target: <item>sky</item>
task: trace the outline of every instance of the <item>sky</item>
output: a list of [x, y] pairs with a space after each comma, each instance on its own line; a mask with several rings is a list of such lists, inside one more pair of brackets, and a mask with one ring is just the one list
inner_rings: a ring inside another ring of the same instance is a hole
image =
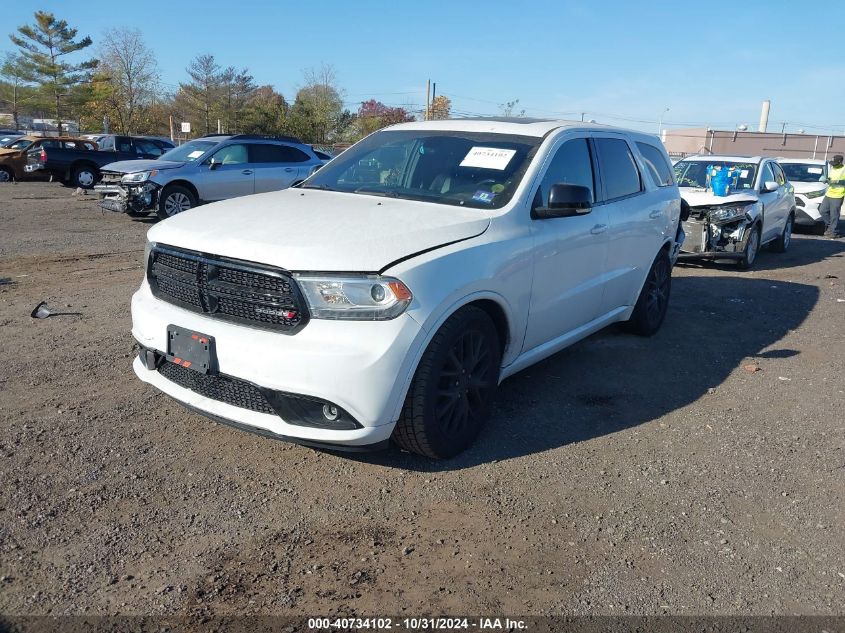
[[[728, 130], [743, 124], [756, 130], [763, 100], [771, 99], [770, 131], [845, 134], [845, 2], [824, 0], [809, 3], [786, 0], [749, 1], [736, 3], [512, 0], [402, 2], [321, 0], [314, 2], [278, 0], [192, 0], [129, 2], [93, 0], [6, 0], [0, 20], [7, 33], [32, 20], [35, 10], [49, 10], [94, 39], [93, 54], [102, 32], [113, 27], [140, 27], [147, 44], [155, 51], [164, 88], [173, 89], [186, 78], [185, 66], [198, 54], [212, 53], [222, 66], [247, 67], [258, 84], [271, 84], [291, 102], [303, 81], [303, 70], [332, 64], [347, 108], [356, 110], [360, 102], [371, 98], [420, 112], [424, 106], [426, 79], [436, 83], [436, 92], [450, 97], [454, 116], [499, 115], [505, 102], [520, 100], [514, 111], [535, 117], [581, 119], [656, 132], [661, 121], [666, 128], [702, 126]], [[15, 48], [0, 32], [0, 55]]]

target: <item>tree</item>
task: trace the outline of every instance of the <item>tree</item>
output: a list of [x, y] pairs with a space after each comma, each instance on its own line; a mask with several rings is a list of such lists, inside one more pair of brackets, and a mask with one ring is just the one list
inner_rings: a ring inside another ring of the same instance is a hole
[[206, 135], [211, 132], [211, 125], [212, 113], [221, 94], [222, 76], [221, 70], [213, 55], [203, 54], [196, 57], [186, 69], [192, 81], [185, 84], [180, 84], [180, 92], [185, 96], [189, 108], [198, 113], [203, 121]]
[[517, 114], [516, 108], [519, 103], [519, 99], [514, 100], [499, 105], [500, 110], [503, 117], [525, 117], [525, 109], [521, 109]]
[[430, 108], [430, 119], [434, 120], [449, 119], [451, 108], [451, 101], [445, 95], [437, 95], [432, 101]]
[[303, 137], [317, 143], [324, 143], [332, 140], [337, 131], [339, 121], [343, 113], [343, 103], [340, 90], [336, 84], [336, 73], [332, 66], [324, 64], [318, 69], [309, 69], [304, 72], [305, 84], [298, 92], [292, 110], [292, 122], [301, 130], [306, 132]]
[[91, 71], [97, 67], [97, 59], [92, 59], [74, 64], [65, 61], [65, 57], [90, 46], [93, 42], [89, 36], [76, 40], [78, 29], [68, 27], [66, 20], [57, 20], [53, 13], [38, 10], [34, 15], [36, 24], [20, 26], [16, 33], [9, 36], [12, 42], [20, 49], [23, 62], [22, 67], [27, 77], [41, 85], [42, 89], [49, 93], [55, 104], [55, 117], [60, 135], [62, 130], [62, 112], [61, 99], [71, 90], [88, 79]]
[[414, 120], [404, 107], [390, 107], [374, 99], [367, 100], [369, 101], [362, 102], [357, 114], [357, 122], [359, 135], [362, 137], [386, 126]]
[[13, 118], [15, 129], [20, 129], [19, 119], [21, 102], [24, 98], [25, 89], [29, 86], [26, 76], [21, 57], [13, 53], [7, 53], [0, 68], [0, 76], [3, 80], [3, 84], [0, 84], [0, 101], [8, 103], [10, 107]]
[[99, 71], [100, 76], [109, 82], [110, 88], [105, 95], [106, 107], [105, 112], [115, 124], [115, 128], [122, 134], [136, 134], [144, 110], [154, 102], [159, 91], [158, 68], [154, 52], [146, 46], [141, 31], [137, 29], [117, 28], [106, 31], [99, 49], [100, 62]]
[[239, 123], [240, 129], [245, 133], [275, 135], [284, 135], [287, 131], [287, 118], [289, 107], [283, 96], [275, 91], [272, 86], [266, 85], [254, 89], [241, 112]]
[[225, 132], [236, 132], [240, 130], [240, 116], [250, 97], [256, 89], [255, 81], [246, 68], [239, 71], [230, 66], [221, 73], [221, 87], [223, 99], [222, 109], [224, 114]]

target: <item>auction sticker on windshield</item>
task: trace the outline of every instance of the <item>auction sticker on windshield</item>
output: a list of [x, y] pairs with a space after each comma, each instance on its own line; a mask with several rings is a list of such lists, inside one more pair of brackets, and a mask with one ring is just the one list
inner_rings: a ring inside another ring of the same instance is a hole
[[460, 164], [461, 167], [471, 167], [491, 169], [504, 170], [516, 152], [516, 150], [485, 147], [472, 147]]
[[811, 174], [822, 174], [824, 170], [820, 167], [809, 167], [808, 169], [807, 167], [807, 172]]
[[203, 154], [205, 150], [196, 150], [189, 153], [188, 158], [197, 158]]

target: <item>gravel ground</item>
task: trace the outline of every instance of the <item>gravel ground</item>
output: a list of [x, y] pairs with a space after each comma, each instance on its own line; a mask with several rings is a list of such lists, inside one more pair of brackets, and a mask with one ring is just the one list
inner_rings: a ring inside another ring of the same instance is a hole
[[[845, 394], [845, 242], [799, 236], [786, 256], [763, 252], [754, 271], [740, 272], [730, 266], [678, 266], [670, 311], [661, 333], [647, 341], [609, 329], [504, 382], [493, 419], [473, 448], [455, 460], [434, 463], [396, 450], [350, 457], [321, 452], [233, 430], [188, 412], [133, 377], [129, 301], [143, 274], [140, 262], [148, 223], [100, 211], [92, 198], [48, 182], [0, 186], [0, 551], [0, 614], [370, 614], [845, 614], [845, 454], [843, 450]], [[40, 299], [66, 315], [35, 321], [28, 314]]]

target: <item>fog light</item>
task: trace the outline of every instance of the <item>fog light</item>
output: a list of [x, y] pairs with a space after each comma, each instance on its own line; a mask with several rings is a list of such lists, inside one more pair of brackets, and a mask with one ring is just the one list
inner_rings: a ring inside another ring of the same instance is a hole
[[337, 407], [333, 405], [328, 404], [324, 404], [322, 408], [323, 415], [327, 420], [332, 421], [337, 420], [339, 413]]

